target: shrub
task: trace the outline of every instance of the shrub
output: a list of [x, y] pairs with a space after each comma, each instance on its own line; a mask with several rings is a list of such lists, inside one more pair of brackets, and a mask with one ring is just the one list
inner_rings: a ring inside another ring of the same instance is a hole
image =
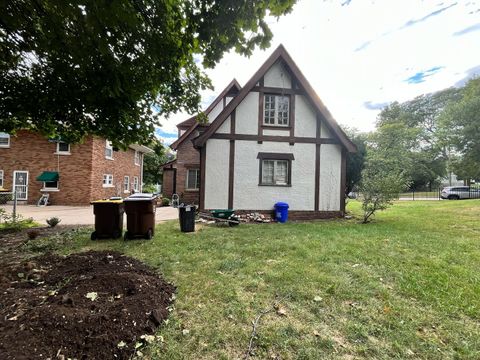
[[39, 230], [35, 229], [31, 229], [27, 231], [27, 235], [29, 240], [33, 240], [37, 238], [40, 233]]
[[53, 217], [46, 220], [46, 221], [48, 225], [52, 228], [53, 228], [60, 223], [61, 220], [60, 219], [56, 217]]
[[162, 206], [169, 206], [170, 204], [170, 199], [166, 198], [162, 198]]

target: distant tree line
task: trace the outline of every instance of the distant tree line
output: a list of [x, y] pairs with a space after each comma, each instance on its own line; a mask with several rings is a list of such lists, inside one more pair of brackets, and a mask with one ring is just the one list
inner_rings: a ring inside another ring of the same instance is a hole
[[480, 180], [480, 77], [469, 81], [463, 88], [450, 88], [429, 94], [422, 95], [403, 103], [393, 102], [382, 110], [377, 119], [375, 131], [367, 134], [351, 129], [345, 129], [359, 150], [356, 154], [350, 154], [347, 160], [347, 181], [345, 195], [356, 188], [371, 197], [369, 204], [364, 204], [365, 215], [369, 217], [367, 209], [377, 202], [379, 210], [396, 197], [399, 192], [410, 189], [429, 188], [440, 186], [439, 179], [446, 178], [448, 174], [453, 173], [468, 184], [473, 180]]

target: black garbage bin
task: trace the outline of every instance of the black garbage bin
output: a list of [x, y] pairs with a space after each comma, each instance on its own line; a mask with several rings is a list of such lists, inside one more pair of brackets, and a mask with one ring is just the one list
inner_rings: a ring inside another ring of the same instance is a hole
[[93, 206], [93, 210], [95, 217], [95, 231], [91, 235], [91, 240], [95, 240], [99, 238], [118, 238], [122, 236], [124, 207], [122, 199], [109, 199], [107, 200], [99, 200], [91, 202]]
[[194, 232], [195, 230], [195, 223], [196, 207], [193, 205], [183, 205], [183, 204], [178, 206], [179, 210], [179, 212], [180, 228], [182, 232]]
[[138, 237], [142, 237], [150, 240], [154, 234], [155, 228], [156, 197], [154, 194], [138, 193], [130, 196], [124, 199], [125, 211], [127, 218], [127, 230], [124, 236], [124, 241]]

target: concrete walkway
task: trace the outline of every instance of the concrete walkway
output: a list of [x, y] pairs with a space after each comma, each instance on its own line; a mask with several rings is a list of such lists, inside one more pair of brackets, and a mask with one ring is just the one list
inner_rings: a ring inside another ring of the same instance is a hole
[[[33, 218], [35, 222], [42, 224], [46, 224], [46, 219], [53, 217], [58, 217], [61, 221], [60, 225], [93, 225], [94, 221], [93, 206], [55, 206], [39, 207], [32, 205], [19, 205], [16, 212], [26, 218]], [[168, 220], [178, 219], [178, 209], [170, 207], [159, 207], [156, 211], [156, 221], [157, 223]], [[0, 205], [0, 208], [5, 209], [9, 214], [12, 210], [12, 205]], [[126, 221], [126, 216], [124, 216], [124, 221]]]

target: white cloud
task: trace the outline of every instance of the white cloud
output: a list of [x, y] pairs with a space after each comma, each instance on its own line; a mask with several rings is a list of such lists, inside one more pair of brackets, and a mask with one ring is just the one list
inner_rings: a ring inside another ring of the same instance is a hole
[[[395, 0], [373, 2], [353, 1], [343, 7], [341, 2], [328, 2], [313, 0], [304, 0], [295, 5], [294, 12], [278, 19], [267, 19], [275, 36], [271, 47], [265, 51], [256, 50], [249, 59], [232, 52], [228, 53], [215, 68], [206, 70], [216, 90], [202, 93], [205, 108], [208, 100], [216, 95], [235, 77], [243, 86], [277, 46], [282, 43], [339, 123], [365, 130], [372, 130], [379, 110], [370, 105], [386, 103], [396, 100], [404, 101], [419, 95], [452, 86], [464, 77], [468, 70], [480, 66], [480, 31], [469, 31], [459, 36], [459, 32], [478, 23], [478, 5], [473, 2], [461, 2], [449, 1], [437, 2], [414, 0]], [[188, 118], [188, 114], [178, 114], [162, 122], [164, 132], [176, 133], [176, 124]], [[423, 82], [410, 84], [404, 80], [418, 73], [435, 67], [443, 67]], [[363, 49], [355, 51], [364, 45]]]

